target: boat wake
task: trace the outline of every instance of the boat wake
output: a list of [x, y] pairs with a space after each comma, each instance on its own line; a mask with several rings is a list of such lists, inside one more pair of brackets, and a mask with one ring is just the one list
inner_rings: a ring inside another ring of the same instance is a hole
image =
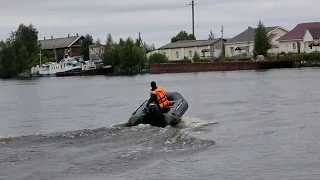
[[[95, 129], [86, 129], [77, 131], [49, 134], [42, 134], [26, 136], [0, 138], [0, 167], [2, 167], [1, 173], [9, 172], [9, 169], [15, 166], [18, 174], [26, 168], [26, 163], [30, 164], [30, 169], [34, 168], [33, 165], [42, 166], [54, 165], [53, 169], [57, 169], [65, 175], [72, 175], [84, 172], [90, 172], [94, 171], [112, 174], [118, 174], [123, 173], [123, 168], [127, 168], [126, 170], [135, 170], [136, 165], [147, 163], [165, 156], [176, 157], [177, 152], [181, 155], [196, 152], [202, 151], [216, 143], [212, 140], [204, 140], [191, 135], [193, 130], [201, 131], [201, 127], [207, 126], [217, 123], [194, 118], [183, 117], [178, 125], [173, 127], [169, 126], [163, 128], [141, 124], [136, 126], [128, 127], [124, 126], [123, 123], [118, 124], [107, 127], [103, 127]], [[46, 174], [46, 177], [50, 175], [54, 176], [54, 172], [51, 174]]]

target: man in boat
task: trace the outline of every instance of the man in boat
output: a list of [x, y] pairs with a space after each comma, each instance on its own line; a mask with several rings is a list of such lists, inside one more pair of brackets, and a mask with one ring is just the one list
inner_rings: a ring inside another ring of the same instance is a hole
[[149, 100], [146, 106], [148, 107], [150, 103], [155, 103], [158, 107], [159, 112], [163, 112], [165, 108], [171, 105], [171, 104], [167, 98], [165, 90], [161, 87], [157, 87], [156, 83], [153, 80], [151, 83], [151, 87], [150, 96]]

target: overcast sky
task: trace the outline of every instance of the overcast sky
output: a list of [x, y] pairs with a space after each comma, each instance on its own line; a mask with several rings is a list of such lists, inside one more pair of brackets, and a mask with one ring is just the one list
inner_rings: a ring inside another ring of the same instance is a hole
[[[175, 36], [180, 30], [185, 30], [189, 33], [192, 33], [192, 20], [191, 7], [186, 5], [192, 1], [190, 0], [80, 0], [0, 0], [0, 40], [9, 37], [10, 31], [15, 31], [20, 23], [30, 24], [31, 23], [38, 29], [40, 38], [53, 36], [56, 37], [64, 37], [68, 35], [83, 34], [89, 33], [95, 40], [99, 38], [104, 42], [109, 32], [117, 42], [120, 37], [126, 38], [130, 36], [137, 39], [139, 30], [143, 40], [149, 44], [154, 43], [157, 48], [170, 42], [171, 37]], [[221, 26], [224, 25], [224, 38], [231, 38], [243, 31], [249, 26], [255, 27], [259, 20], [262, 20], [265, 26], [274, 26], [279, 25], [291, 30], [296, 24], [306, 22], [320, 21], [320, 15], [317, 13], [320, 6], [320, 0], [195, 0], [195, 34], [198, 39], [206, 39], [211, 29], [217, 36], [221, 37]]]

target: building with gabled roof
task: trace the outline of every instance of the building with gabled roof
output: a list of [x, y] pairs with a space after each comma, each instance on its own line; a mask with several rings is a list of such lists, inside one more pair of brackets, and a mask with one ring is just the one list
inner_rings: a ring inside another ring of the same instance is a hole
[[198, 53], [201, 58], [206, 58], [219, 57], [219, 56], [222, 51], [222, 46], [226, 41], [226, 39], [217, 38], [219, 39], [201, 40], [184, 40], [171, 43], [169, 43], [147, 54], [148, 58], [151, 54], [157, 53], [161, 53], [167, 56], [169, 60], [183, 60], [186, 56], [188, 59], [192, 59], [196, 51]]
[[306, 29], [305, 34], [304, 32], [303, 40], [306, 46], [305, 52], [308, 53], [317, 51], [320, 52], [320, 27], [316, 28], [310, 28]]
[[[256, 28], [253, 28], [249, 26], [248, 28], [239, 34], [229, 40], [225, 43], [225, 56], [227, 57], [238, 56], [244, 54], [248, 55], [252, 55], [253, 50], [254, 46], [254, 40], [255, 32]], [[280, 26], [271, 26], [269, 27], [265, 27], [267, 34], [269, 42], [271, 43], [272, 47], [269, 51], [269, 53], [279, 53], [279, 49], [278, 44], [279, 44], [276, 40], [284, 35], [288, 32], [288, 30]]]
[[85, 37], [81, 35], [79, 37], [78, 33], [76, 36], [72, 36], [68, 35], [68, 37], [55, 38], [54, 39], [52, 35], [50, 40], [45, 38], [43, 40], [39, 40], [41, 50], [43, 51], [52, 52], [56, 52], [56, 61], [60, 61], [63, 58], [75, 56], [81, 56], [81, 48], [82, 40], [86, 38]]
[[320, 22], [309, 22], [307, 23], [302, 23], [298, 24], [290, 31], [285, 35], [278, 39], [280, 49], [284, 52], [288, 53], [289, 52], [309, 52], [313, 51], [309, 46], [312, 42], [311, 43], [310, 39], [305, 39], [305, 34], [306, 36], [307, 30], [310, 34], [312, 32], [314, 36], [317, 36], [317, 32], [320, 27]]

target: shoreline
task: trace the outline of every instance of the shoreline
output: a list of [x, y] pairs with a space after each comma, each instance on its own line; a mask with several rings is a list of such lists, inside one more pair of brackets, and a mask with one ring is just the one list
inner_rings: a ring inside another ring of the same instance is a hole
[[[155, 63], [150, 66], [150, 71], [146, 72], [142, 72], [135, 74], [125, 75], [127, 74], [109, 73], [85, 73], [85, 72], [65, 75], [65, 76], [97, 76], [101, 75], [106, 76], [120, 76], [127, 77], [139, 75], [150, 74], [158, 74], [179, 73], [183, 73], [206, 72], [240, 71], [245, 70], [252, 70], [275, 69], [299, 68], [320, 67], [320, 65], [306, 65], [300, 64], [292, 60], [272, 60], [268, 61], [243, 61], [221, 62], [192, 62], [184, 61], [161, 63]], [[19, 77], [9, 78], [10, 79], [25, 79], [44, 78], [37, 76], [17, 76]], [[54, 77], [63, 77], [64, 75], [61, 76], [60, 75]]]

